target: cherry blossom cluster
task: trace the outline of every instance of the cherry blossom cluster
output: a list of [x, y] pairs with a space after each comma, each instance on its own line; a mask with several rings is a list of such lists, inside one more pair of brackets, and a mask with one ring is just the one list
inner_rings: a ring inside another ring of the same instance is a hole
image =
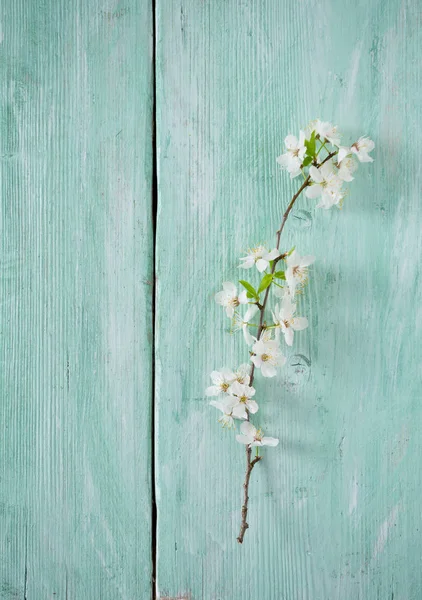
[[[240, 432], [236, 436], [237, 441], [247, 447], [248, 466], [245, 482], [245, 503], [242, 508], [242, 526], [238, 541], [242, 542], [246, 528], [247, 494], [250, 471], [259, 459], [259, 446], [276, 446], [280, 440], [264, 435], [263, 431], [251, 424], [251, 416], [258, 412], [259, 404], [255, 398], [256, 391], [253, 385], [255, 375], [258, 370], [264, 378], [276, 376], [278, 371], [286, 362], [283, 345], [289, 347], [293, 345], [295, 334], [307, 328], [309, 323], [306, 317], [298, 315], [298, 299], [304, 291], [308, 278], [308, 270], [315, 260], [314, 256], [301, 256], [294, 248], [282, 252], [280, 248], [281, 234], [292, 207], [303, 191], [308, 199], [318, 199], [317, 208], [329, 209], [335, 205], [341, 207], [346, 193], [345, 184], [352, 181], [359, 162], [373, 162], [370, 155], [375, 143], [367, 137], [361, 137], [350, 146], [342, 146], [338, 129], [330, 123], [318, 120], [311, 123], [299, 136], [289, 135], [284, 140], [285, 152], [276, 159], [279, 165], [290, 174], [290, 178], [303, 177], [300, 187], [289, 203], [277, 234], [277, 242], [274, 248], [261, 243], [251, 247], [240, 260], [239, 268], [245, 271], [253, 270], [259, 279], [255, 283], [240, 278], [237, 284], [227, 281], [222, 283], [222, 290], [215, 295], [215, 301], [224, 308], [226, 314], [232, 323], [232, 331], [242, 331], [249, 353], [249, 363], [240, 365], [238, 369], [223, 368], [211, 373], [212, 385], [206, 389], [206, 396], [215, 398], [209, 403], [221, 412], [219, 422], [228, 429], [236, 429], [235, 422], [240, 422]], [[251, 447], [256, 447], [256, 459], [251, 461]]]

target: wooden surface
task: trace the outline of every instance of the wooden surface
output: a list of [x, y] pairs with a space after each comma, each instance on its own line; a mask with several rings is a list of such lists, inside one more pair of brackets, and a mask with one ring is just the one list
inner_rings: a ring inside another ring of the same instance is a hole
[[[158, 595], [162, 598], [187, 598], [191, 600], [419, 600], [422, 596], [420, 495], [422, 484], [420, 467], [422, 411], [421, 374], [421, 221], [419, 133], [422, 125], [421, 91], [421, 9], [416, 0], [357, 2], [311, 1], [177, 2], [157, 0], [157, 91], [159, 203], [157, 244], [156, 445], [158, 520]], [[284, 245], [317, 257], [303, 307], [312, 325], [299, 336], [280, 379], [257, 381], [264, 427], [281, 439], [280, 447], [266, 451], [264, 460], [252, 473], [249, 531], [242, 547], [236, 543], [245, 455], [229, 433], [220, 429], [203, 393], [211, 369], [239, 364], [245, 357], [244, 343], [226, 333], [227, 322], [212, 297], [224, 280], [236, 278], [238, 258], [250, 243], [272, 240], [283, 210], [296, 187], [275, 165], [284, 137], [317, 116], [338, 123], [347, 140], [366, 133], [376, 140], [375, 163], [360, 170], [342, 211], [314, 211], [314, 201], [302, 200], [285, 230]]]
[[[47, 0], [3, 1], [0, 12], [0, 362], [0, 598], [31, 600], [149, 600], [154, 559], [157, 567], [156, 597], [165, 600], [416, 600], [422, 598], [421, 489], [421, 235], [420, 164], [422, 15], [418, 1], [222, 1]], [[271, 241], [295, 186], [275, 165], [284, 137], [317, 116], [338, 123], [348, 141], [363, 133], [376, 140], [375, 163], [361, 168], [342, 211], [315, 211], [313, 201], [302, 199], [285, 228], [283, 246], [318, 257], [301, 307], [312, 325], [298, 336], [280, 378], [258, 381], [263, 427], [282, 440], [252, 472], [249, 529], [243, 547], [237, 544], [245, 451], [219, 425], [203, 394], [212, 369], [245, 361], [244, 342], [227, 333], [227, 322], [212, 298], [223, 280], [236, 279], [238, 259], [251, 242]], [[156, 20], [157, 238], [153, 230], [153, 12]], [[152, 464], [154, 460], [158, 521], [153, 522]], [[154, 345], [152, 311], [154, 270], [157, 278]], [[153, 402], [155, 418], [154, 452], [151, 425]]]
[[152, 13], [150, 3], [58, 0], [3, 2], [1, 14], [0, 77], [1, 216], [0, 257], [1, 462], [0, 476], [0, 598], [41, 600], [54, 599], [85, 600], [150, 598], [151, 558], [151, 340], [152, 250], [151, 197], [152, 158]]

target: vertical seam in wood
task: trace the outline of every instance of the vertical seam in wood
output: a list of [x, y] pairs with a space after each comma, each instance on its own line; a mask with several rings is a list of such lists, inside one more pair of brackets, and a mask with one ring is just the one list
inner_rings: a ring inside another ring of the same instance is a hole
[[153, 245], [152, 249], [153, 271], [152, 304], [152, 390], [151, 423], [151, 533], [151, 550], [152, 576], [151, 580], [152, 586], [151, 594], [152, 600], [156, 600], [157, 596], [156, 589], [157, 551], [157, 517], [156, 494], [155, 467], [155, 339], [156, 299], [156, 232], [158, 200], [157, 181], [157, 152], [156, 129], [156, 0], [151, 0], [152, 4], [152, 114], [152, 182], [151, 186], [152, 192], [152, 231]]

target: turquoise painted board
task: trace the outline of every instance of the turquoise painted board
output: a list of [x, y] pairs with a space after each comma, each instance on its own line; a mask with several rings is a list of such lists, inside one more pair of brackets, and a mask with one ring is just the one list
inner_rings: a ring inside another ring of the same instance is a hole
[[0, 499], [0, 597], [4, 598], [89, 600], [151, 598], [151, 491], [150, 450], [152, 318], [151, 305], [153, 271], [151, 210], [152, 146], [152, 11], [149, 3], [95, 0], [70, 2], [62, 0], [28, 1], [4, 2], [1, 13], [0, 75], [1, 216], [0, 285], [1, 434]]
[[[211, 600], [418, 600], [422, 598], [421, 489], [421, 311], [420, 160], [417, 140], [422, 124], [420, 49], [422, 45], [421, 10], [417, 0], [357, 2], [312, 1], [212, 2], [157, 0], [157, 91], [158, 191], [156, 359], [156, 454], [158, 525], [157, 597]], [[349, 140], [363, 132], [376, 140], [375, 164], [360, 171], [342, 211], [316, 212], [311, 201], [301, 200], [285, 230], [284, 248], [295, 243], [302, 253], [317, 256], [303, 306], [312, 326], [299, 337], [281, 379], [260, 381], [263, 424], [282, 439], [279, 447], [268, 452], [252, 474], [249, 524], [244, 546], [236, 544], [245, 454], [230, 434], [220, 429], [203, 393], [211, 369], [239, 364], [245, 357], [243, 342], [226, 334], [227, 323], [213, 298], [222, 281], [236, 277], [238, 260], [248, 243], [271, 240], [295, 186], [275, 165], [285, 136], [317, 117], [335, 121]]]

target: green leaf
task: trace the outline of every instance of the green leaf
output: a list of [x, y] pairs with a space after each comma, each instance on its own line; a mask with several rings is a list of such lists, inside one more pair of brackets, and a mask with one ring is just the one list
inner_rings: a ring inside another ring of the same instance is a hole
[[247, 292], [246, 294], [247, 298], [252, 299], [254, 299], [258, 297], [256, 296], [250, 292]]
[[273, 274], [273, 275], [275, 278], [284, 280], [286, 279], [284, 271], [278, 271]]
[[312, 162], [312, 156], [306, 156], [302, 164], [303, 164], [303, 167], [305, 167], [309, 166]]
[[293, 246], [290, 251], [286, 253], [286, 256], [290, 256], [294, 251], [295, 250], [295, 246]]
[[243, 280], [239, 280], [239, 282], [247, 291], [248, 292], [247, 297], [252, 298], [257, 298], [258, 296], [258, 294], [252, 285], [248, 282]]
[[312, 158], [315, 156], [316, 150], [316, 135], [315, 131], [313, 131], [309, 140], [305, 140], [305, 145], [307, 150], [306, 153], [307, 156]]
[[270, 273], [269, 273], [265, 275], [264, 276], [262, 279], [258, 289], [258, 294], [265, 290], [267, 288], [268, 288], [272, 281], [273, 277], [274, 276]]

